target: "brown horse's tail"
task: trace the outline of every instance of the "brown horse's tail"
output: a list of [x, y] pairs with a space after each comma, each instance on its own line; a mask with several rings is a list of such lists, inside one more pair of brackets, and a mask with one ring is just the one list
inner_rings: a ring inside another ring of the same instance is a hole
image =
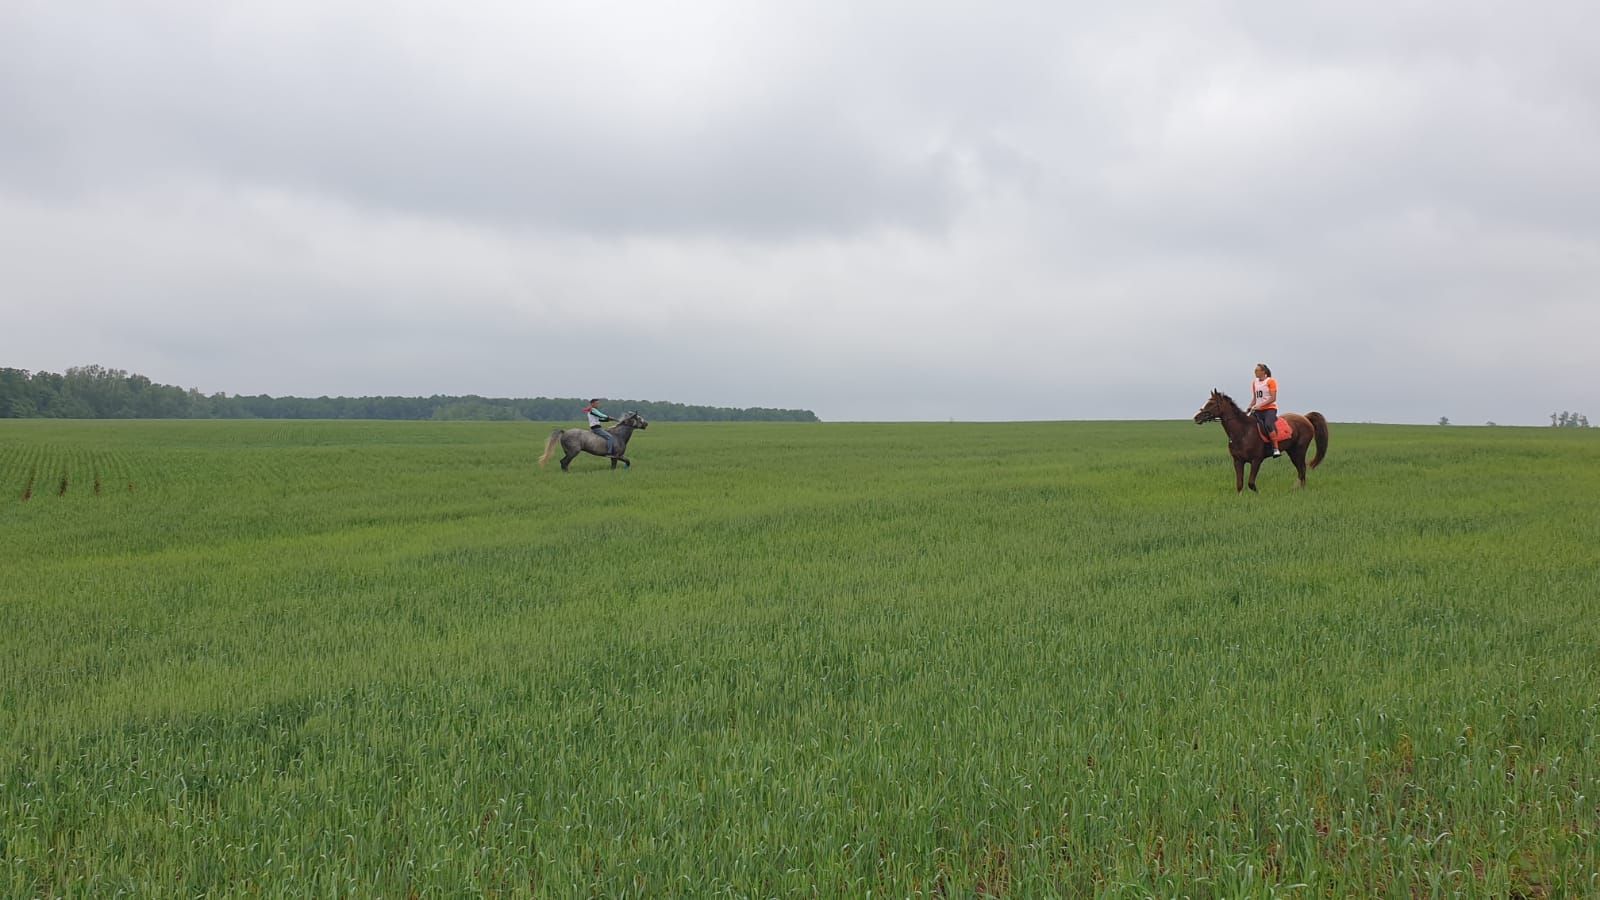
[[554, 453], [556, 447], [558, 446], [560, 437], [563, 429], [557, 428], [552, 433], [546, 444], [543, 454], [538, 461], [539, 466], [543, 468]]
[[1306, 418], [1312, 423], [1316, 447], [1315, 457], [1309, 461], [1308, 466], [1315, 469], [1323, 459], [1325, 455], [1329, 439], [1329, 433], [1327, 419], [1319, 412], [1314, 411], [1307, 413]]

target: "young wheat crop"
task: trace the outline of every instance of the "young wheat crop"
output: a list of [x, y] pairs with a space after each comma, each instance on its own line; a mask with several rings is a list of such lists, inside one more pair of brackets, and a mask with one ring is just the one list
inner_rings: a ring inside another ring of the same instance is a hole
[[1287, 465], [1268, 464], [1259, 495], [1236, 496], [1220, 430], [1182, 423], [892, 424], [654, 424], [630, 445], [631, 471], [580, 457], [569, 474], [533, 465], [550, 428], [523, 423], [48, 422], [0, 422], [0, 730], [0, 894], [25, 895], [140, 893], [894, 896], [1256, 895], [1302, 886], [1313, 895], [1600, 894], [1600, 579], [1589, 536], [1600, 532], [1600, 442], [1581, 430], [1334, 425], [1329, 458], [1300, 493]]

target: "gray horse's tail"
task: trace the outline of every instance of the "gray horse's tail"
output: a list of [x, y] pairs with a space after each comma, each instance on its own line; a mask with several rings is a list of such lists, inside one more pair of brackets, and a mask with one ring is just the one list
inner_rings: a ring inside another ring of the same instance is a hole
[[1316, 468], [1324, 458], [1329, 440], [1328, 424], [1324, 416], [1319, 412], [1308, 412], [1306, 417], [1311, 423], [1313, 427], [1316, 449], [1315, 457], [1308, 464], [1309, 468]]
[[538, 461], [539, 466], [543, 468], [554, 453], [559, 443], [562, 432], [562, 429], [558, 428], [553, 431], [546, 444], [543, 454]]

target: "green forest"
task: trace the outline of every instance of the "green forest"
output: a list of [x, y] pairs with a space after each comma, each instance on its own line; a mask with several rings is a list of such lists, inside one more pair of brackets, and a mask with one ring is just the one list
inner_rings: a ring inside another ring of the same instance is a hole
[[[473, 395], [413, 397], [389, 396], [310, 398], [205, 394], [196, 389], [154, 383], [147, 377], [97, 365], [69, 368], [62, 374], [0, 366], [0, 418], [217, 419], [531, 420], [536, 421], [578, 420], [587, 398], [491, 398]], [[820, 421], [811, 410], [764, 408], [733, 408], [665, 402], [608, 398], [604, 408], [615, 415], [635, 410], [647, 419], [665, 421]]]

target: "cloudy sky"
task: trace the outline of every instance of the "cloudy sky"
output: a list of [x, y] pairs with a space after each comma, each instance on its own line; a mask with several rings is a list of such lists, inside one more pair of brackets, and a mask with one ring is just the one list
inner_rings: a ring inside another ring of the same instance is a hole
[[1189, 417], [1214, 385], [1242, 396], [1257, 360], [1273, 366], [1288, 410], [1320, 409], [1334, 421], [1548, 424], [1551, 411], [1600, 412], [1600, 3], [1438, 2], [939, 3], [935, 2], [468, 2], [8, 0], [0, 4], [0, 365], [51, 371], [95, 363], [210, 393], [591, 396], [811, 409], [826, 420], [1144, 419]]

